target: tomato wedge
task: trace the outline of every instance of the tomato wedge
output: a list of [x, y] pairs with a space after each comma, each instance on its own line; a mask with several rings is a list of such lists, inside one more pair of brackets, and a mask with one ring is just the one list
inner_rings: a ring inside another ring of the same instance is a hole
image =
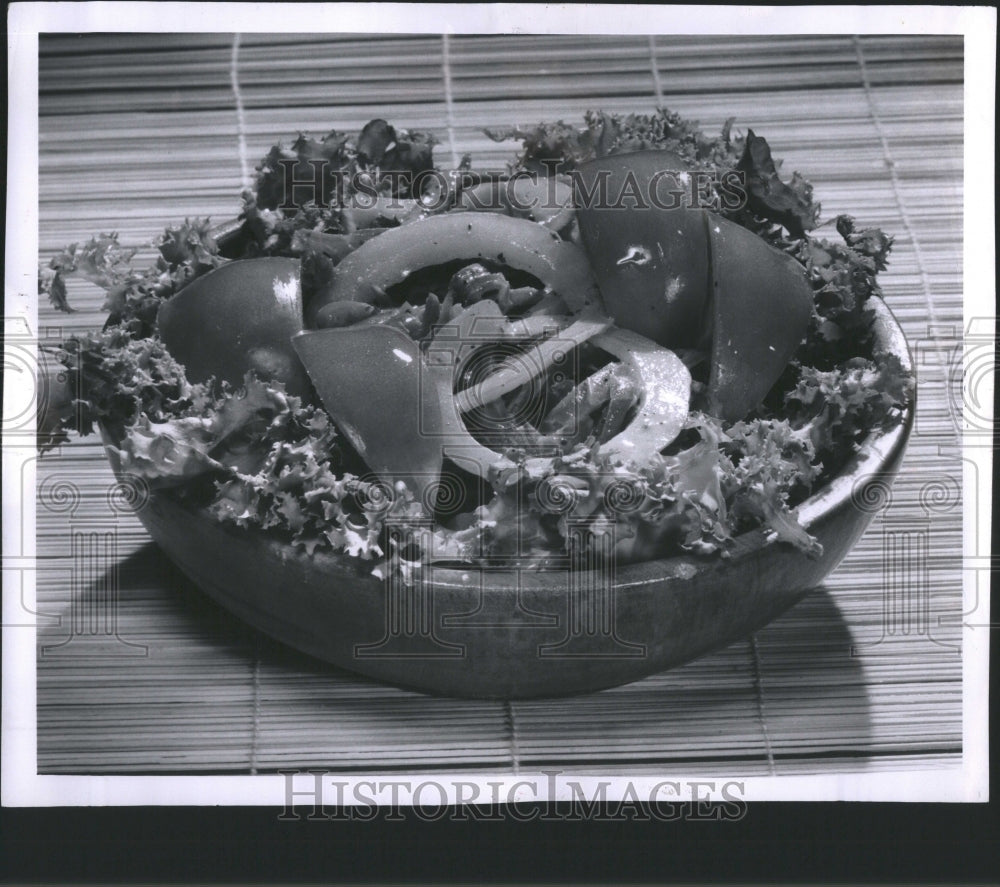
[[576, 178], [577, 215], [583, 244], [593, 267], [606, 309], [618, 325], [647, 336], [666, 348], [711, 350], [711, 365], [708, 389], [709, 411], [728, 421], [737, 421], [758, 405], [777, 379], [805, 335], [813, 308], [813, 294], [801, 264], [744, 228], [693, 203], [681, 159], [668, 152], [648, 151], [605, 157], [582, 166]]
[[169, 352], [184, 366], [189, 382], [202, 382], [211, 377], [240, 387], [248, 371], [254, 371], [260, 378], [282, 382], [290, 395], [303, 396], [310, 391], [309, 381], [290, 342], [290, 337], [303, 329], [302, 299], [299, 260], [272, 257], [234, 261], [194, 280], [161, 306], [158, 315], [158, 330]]

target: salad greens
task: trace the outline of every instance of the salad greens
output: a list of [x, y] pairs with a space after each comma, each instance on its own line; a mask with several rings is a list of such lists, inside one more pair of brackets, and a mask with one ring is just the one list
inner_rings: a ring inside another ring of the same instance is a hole
[[820, 208], [813, 200], [811, 185], [796, 173], [788, 184], [781, 180], [767, 142], [749, 129], [745, 138], [732, 135], [733, 118], [726, 120], [719, 138], [707, 137], [695, 123], [665, 109], [660, 109], [653, 115], [631, 114], [625, 116], [589, 111], [584, 116], [585, 127], [579, 128], [563, 123], [542, 123], [535, 126], [488, 129], [487, 134], [496, 141], [522, 139], [523, 150], [513, 167], [547, 174], [572, 171], [582, 163], [608, 155], [652, 149], [672, 152], [685, 161], [690, 169], [710, 172], [735, 169], [745, 174], [749, 213], [742, 209], [723, 214], [737, 221], [749, 222], [754, 214], [768, 221], [784, 225], [794, 237], [801, 238], [805, 232], [816, 227]]
[[109, 321], [123, 323], [134, 336], [145, 337], [154, 335], [156, 316], [160, 303], [195, 278], [225, 263], [212, 236], [210, 219], [185, 220], [182, 225], [168, 227], [153, 244], [159, 252], [156, 262], [144, 271], [136, 271], [131, 263], [137, 249], [121, 247], [117, 232], [103, 233], [82, 245], [72, 244], [39, 271], [39, 294], [48, 296], [53, 307], [64, 312], [74, 310], [68, 305], [65, 277], [79, 276], [101, 287], [106, 293], [104, 309], [109, 311]]
[[[809, 237], [821, 210], [801, 177], [782, 183], [764, 138], [733, 135], [730, 120], [714, 139], [674, 113], [661, 111], [649, 116], [587, 112], [583, 128], [559, 123], [490, 131], [491, 138], [521, 140], [521, 152], [511, 169], [564, 172], [600, 155], [649, 148], [669, 149], [704, 171], [743, 170], [749, 201], [737, 210], [721, 212], [801, 262], [814, 291], [815, 307], [807, 338], [759, 409], [730, 426], [697, 408], [704, 383], [694, 378], [692, 411], [679, 438], [655, 462], [625, 468], [601, 456], [598, 438], [592, 433], [543, 458], [520, 444], [515, 428], [502, 451], [505, 458], [481, 498], [438, 518], [431, 535], [437, 559], [470, 562], [523, 556], [538, 566], [562, 562], [570, 544], [571, 522], [585, 520], [592, 537], [613, 533], [620, 559], [635, 560], [683, 552], [724, 557], [735, 535], [759, 526], [814, 556], [819, 546], [796, 521], [794, 507], [838, 471], [870, 430], [895, 422], [913, 384], [894, 357], [873, 353], [868, 298], [879, 293], [876, 274], [884, 269], [893, 240], [877, 229], [859, 229], [847, 215], [835, 220], [840, 242]], [[49, 447], [102, 426], [125, 470], [211, 511], [220, 521], [269, 531], [310, 553], [324, 549], [380, 565], [388, 555], [387, 521], [425, 515], [425, 506], [403, 482], [390, 489], [371, 474], [319, 405], [288, 395], [280, 384], [248, 376], [240, 390], [210, 382], [192, 385], [155, 333], [158, 306], [194, 279], [225, 263], [205, 219], [168, 228], [155, 244], [160, 254], [151, 268], [137, 272], [130, 263], [136, 251], [122, 247], [113, 232], [68, 248], [40, 272], [40, 289], [58, 310], [69, 311], [64, 279], [80, 275], [106, 291], [110, 320], [103, 331], [70, 339], [59, 350], [72, 389], [83, 393], [49, 441]], [[383, 121], [373, 121], [356, 139], [333, 131], [318, 142], [301, 135], [289, 150], [276, 145], [259, 166], [254, 190], [243, 195], [247, 238], [240, 256], [288, 255], [302, 258], [303, 292], [329, 286], [334, 266], [362, 242], [399, 222], [387, 218], [368, 230], [351, 230], [334, 199], [323, 208], [311, 202], [280, 206], [281, 160], [307, 167], [295, 179], [306, 179], [311, 158], [333, 161], [333, 169], [366, 172], [384, 193], [411, 199], [415, 174], [432, 167], [433, 136], [395, 130]], [[441, 309], [439, 300], [476, 287], [507, 293], [493, 269], [477, 266], [452, 278], [452, 289], [394, 309], [427, 333]], [[527, 309], [550, 297], [530, 288]]]

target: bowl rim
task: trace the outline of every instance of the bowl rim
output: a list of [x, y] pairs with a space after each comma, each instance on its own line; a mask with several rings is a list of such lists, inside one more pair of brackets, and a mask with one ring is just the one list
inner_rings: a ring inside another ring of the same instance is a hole
[[[800, 525], [808, 529], [825, 516], [859, 501], [859, 482], [868, 477], [877, 477], [879, 470], [905, 447], [914, 419], [916, 390], [914, 385], [896, 423], [873, 429], [860, 443], [836, 476], [795, 508]], [[676, 578], [689, 578], [719, 562], [684, 553], [615, 566], [616, 585], [634, 587]], [[258, 529], [232, 526], [226, 529], [243, 534], [257, 535], [285, 561], [291, 559], [307, 565], [314, 571], [356, 573], [358, 566], [375, 563], [339, 553], [320, 551], [308, 554]], [[907, 373], [912, 373], [913, 364], [906, 338], [897, 319], [880, 294], [871, 294], [865, 304], [873, 313], [873, 329], [876, 353], [894, 355]], [[524, 568], [502, 563], [495, 565], [444, 566], [430, 563], [435, 588], [469, 588], [474, 575], [490, 574], [492, 587], [521, 587]], [[729, 563], [778, 542], [764, 528], [756, 528], [734, 537]], [[238, 217], [214, 226], [212, 233], [220, 247], [236, 239], [243, 232], [244, 220]], [[554, 578], [564, 586], [566, 569], [529, 571], [540, 585], [549, 584], [544, 577]], [[194, 510], [208, 513], [205, 508]]]

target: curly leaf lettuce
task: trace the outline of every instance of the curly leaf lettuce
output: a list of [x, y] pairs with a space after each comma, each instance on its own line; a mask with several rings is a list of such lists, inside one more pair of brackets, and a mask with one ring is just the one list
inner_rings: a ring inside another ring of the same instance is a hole
[[723, 166], [732, 169], [740, 155], [738, 144], [730, 139], [731, 119], [726, 121], [720, 138], [706, 138], [696, 123], [666, 109], [660, 109], [652, 115], [636, 114], [621, 115], [599, 111], [587, 111], [584, 116], [584, 126], [580, 127], [560, 122], [501, 128], [487, 128], [486, 133], [493, 141], [518, 140], [522, 141], [522, 152], [514, 166], [545, 174], [569, 172], [585, 162], [610, 154], [631, 152], [648, 149], [660, 149], [673, 152], [697, 166]]
[[744, 174], [744, 184], [747, 191], [749, 208], [760, 217], [784, 226], [794, 238], [803, 238], [806, 231], [816, 228], [820, 207], [813, 203], [811, 185], [796, 173], [790, 183], [782, 182], [768, 144], [765, 139], [756, 135], [752, 129], [747, 132], [743, 152], [736, 169]]
[[913, 379], [903, 369], [897, 357], [889, 354], [880, 356], [878, 362], [861, 357], [855, 357], [828, 371], [806, 366], [800, 368], [798, 382], [784, 397], [786, 410], [792, 421], [807, 429], [813, 449], [821, 459], [838, 462], [851, 450], [860, 437], [898, 418], [899, 412], [912, 395]]
[[133, 332], [142, 337], [152, 335], [160, 303], [195, 278], [225, 263], [211, 234], [210, 220], [188, 219], [181, 225], [168, 227], [153, 243], [159, 254], [154, 264], [142, 272], [135, 270], [131, 263], [138, 249], [121, 247], [117, 233], [102, 234], [81, 245], [73, 244], [50, 260], [47, 267], [39, 271], [39, 294], [47, 296], [56, 309], [71, 313], [65, 282], [67, 277], [80, 277], [97, 285], [107, 293], [104, 307], [114, 320], [130, 325]]

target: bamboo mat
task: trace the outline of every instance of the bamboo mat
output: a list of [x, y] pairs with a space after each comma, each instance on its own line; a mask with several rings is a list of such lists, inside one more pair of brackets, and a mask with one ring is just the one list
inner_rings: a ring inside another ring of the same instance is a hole
[[[43, 35], [40, 46], [40, 249], [43, 262], [69, 242], [116, 229], [126, 244], [142, 245], [184, 216], [232, 217], [242, 182], [273, 142], [332, 128], [357, 130], [373, 115], [439, 135], [438, 162], [447, 165], [469, 151], [479, 167], [499, 165], [514, 152], [482, 135], [483, 126], [579, 118], [588, 108], [649, 112], [660, 102], [718, 132], [727, 116], [767, 137], [787, 176], [797, 169], [813, 181], [826, 220], [844, 211], [897, 236], [884, 288], [914, 347], [921, 382], [917, 427], [891, 502], [827, 584], [758, 634], [683, 667], [613, 690], [576, 698], [507, 704], [433, 698], [360, 679], [284, 649], [213, 606], [160, 555], [113, 489], [114, 481], [95, 440], [74, 441], [38, 463], [38, 768], [43, 773], [263, 772], [309, 766], [348, 771], [515, 771], [546, 766], [581, 772], [762, 775], [892, 771], [956, 766], [961, 756], [961, 457], [953, 411], [956, 385], [948, 372], [962, 333], [962, 43], [960, 37], [737, 37], [245, 35]], [[40, 306], [41, 337], [47, 342], [101, 324], [100, 292], [70, 280], [71, 316]]]

